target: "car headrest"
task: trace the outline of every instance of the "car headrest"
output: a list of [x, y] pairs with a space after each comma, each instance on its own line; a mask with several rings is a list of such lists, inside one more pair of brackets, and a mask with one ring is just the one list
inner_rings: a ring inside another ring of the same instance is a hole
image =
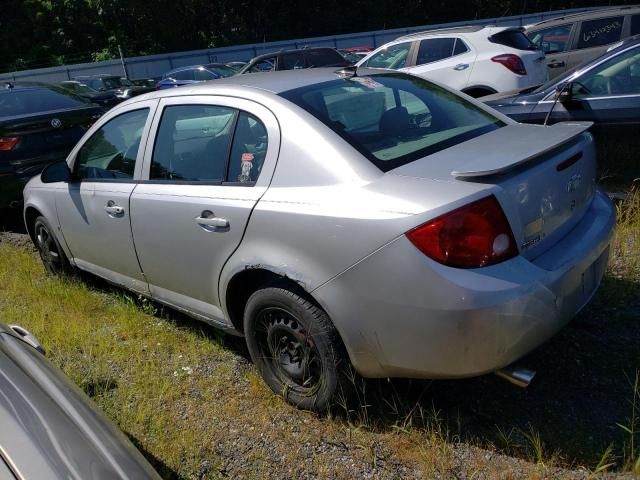
[[404, 107], [394, 107], [384, 112], [381, 117], [379, 123], [379, 131], [388, 135], [397, 136], [407, 132], [410, 124], [410, 118], [407, 109]]

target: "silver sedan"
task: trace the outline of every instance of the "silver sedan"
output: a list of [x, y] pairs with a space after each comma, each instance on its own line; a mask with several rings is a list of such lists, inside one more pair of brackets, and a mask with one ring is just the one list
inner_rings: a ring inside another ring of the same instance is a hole
[[351, 365], [363, 377], [457, 378], [479, 375], [505, 367], [543, 343], [571, 319], [593, 296], [606, 268], [615, 215], [609, 200], [596, 189], [596, 159], [589, 124], [521, 125], [463, 95], [431, 82], [401, 73], [334, 68], [247, 75], [139, 96], [109, 111], [86, 134], [63, 163], [52, 166], [26, 186], [24, 219], [47, 269], [55, 274], [80, 268], [226, 330], [245, 336], [251, 357], [270, 388], [301, 408], [325, 409], [347, 383], [344, 373]]

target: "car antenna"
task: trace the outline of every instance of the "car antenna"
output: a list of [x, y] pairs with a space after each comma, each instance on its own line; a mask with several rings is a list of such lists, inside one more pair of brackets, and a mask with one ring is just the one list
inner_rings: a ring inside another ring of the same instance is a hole
[[556, 88], [557, 95], [553, 103], [551, 108], [547, 114], [543, 123], [543, 126], [547, 126], [548, 122], [553, 111], [557, 103], [561, 97], [564, 92], [572, 87], [572, 82], [566, 82], [560, 86]]
[[343, 79], [352, 78], [357, 77], [357, 66], [353, 65], [351, 66], [347, 66], [335, 71], [334, 73], [339, 77]]

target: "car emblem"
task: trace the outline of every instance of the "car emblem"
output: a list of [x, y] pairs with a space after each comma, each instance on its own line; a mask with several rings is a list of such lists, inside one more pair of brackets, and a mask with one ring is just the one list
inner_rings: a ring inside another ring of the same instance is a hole
[[55, 128], [59, 128], [62, 124], [62, 122], [57, 118], [55, 118], [51, 120], [51, 126]]
[[575, 174], [573, 175], [572, 175], [567, 184], [567, 193], [571, 193], [576, 191], [579, 187], [581, 183], [583, 177], [579, 174]]

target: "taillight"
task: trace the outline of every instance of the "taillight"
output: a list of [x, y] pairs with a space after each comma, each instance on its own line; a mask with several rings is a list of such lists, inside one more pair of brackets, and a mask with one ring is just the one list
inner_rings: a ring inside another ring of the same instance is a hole
[[513, 234], [507, 219], [496, 198], [492, 195], [452, 211], [415, 228], [406, 233], [407, 237], [419, 250], [432, 259], [447, 266], [462, 268], [477, 268], [495, 264], [516, 256], [518, 251]]
[[514, 54], [503, 54], [492, 57], [491, 59], [493, 62], [500, 63], [511, 71], [519, 75], [526, 75], [527, 73], [526, 69], [522, 60], [520, 57]]
[[15, 136], [11, 137], [0, 137], [0, 151], [7, 151], [11, 150], [17, 145], [20, 140], [20, 136]]

